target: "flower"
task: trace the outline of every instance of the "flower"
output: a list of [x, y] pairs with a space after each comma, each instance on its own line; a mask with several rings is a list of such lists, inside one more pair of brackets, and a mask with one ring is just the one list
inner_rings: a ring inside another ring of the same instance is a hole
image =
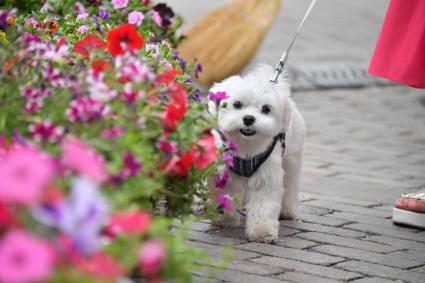
[[174, 17], [174, 13], [170, 7], [169, 7], [164, 3], [159, 3], [153, 7], [153, 11], [152, 9], [151, 14], [152, 19], [156, 22], [159, 27], [166, 29], [172, 24], [172, 18]]
[[157, 141], [156, 146], [159, 149], [163, 151], [167, 154], [174, 154], [178, 152], [177, 144], [175, 142], [171, 142], [161, 139]]
[[79, 27], [76, 32], [79, 33], [83, 33], [87, 32], [89, 28], [87, 27], [89, 26], [83, 25]]
[[210, 134], [206, 134], [204, 138], [199, 141], [195, 145], [191, 147], [191, 151], [193, 158], [195, 167], [199, 169], [203, 169], [213, 162], [217, 159], [217, 151], [215, 147], [215, 141], [214, 137]]
[[144, 40], [139, 34], [134, 26], [130, 24], [122, 24], [122, 25], [108, 32], [109, 52], [114, 56], [124, 54], [128, 50], [133, 50], [140, 49], [144, 44]]
[[231, 212], [233, 208], [232, 209], [231, 198], [229, 194], [220, 194], [218, 197], [219, 206], [219, 210], [221, 210], [223, 209], [229, 212]]
[[233, 163], [234, 159], [232, 154], [228, 151], [226, 151], [222, 154], [221, 158], [226, 164], [229, 168], [233, 168], [234, 164]]
[[3, 238], [0, 243], [0, 282], [16, 283], [37, 282], [48, 280], [52, 272], [53, 266], [53, 255], [51, 249], [45, 241], [39, 239], [24, 231], [18, 230], [10, 230]]
[[128, 23], [138, 26], [140, 26], [142, 24], [144, 17], [143, 13], [142, 13], [138, 11], [133, 11], [128, 14]]
[[92, 63], [91, 68], [95, 76], [97, 76], [101, 73], [103, 73], [107, 71], [105, 70], [110, 70], [112, 69], [112, 65], [108, 61], [100, 59], [94, 59]]
[[42, 194], [43, 189], [52, 182], [55, 171], [54, 165], [51, 158], [34, 147], [27, 145], [15, 146], [8, 150], [0, 163], [0, 201], [8, 203], [30, 204], [39, 200]]
[[186, 113], [187, 109], [187, 94], [182, 86], [179, 84], [172, 83], [169, 87], [170, 87], [169, 94], [171, 101], [167, 108], [164, 121], [165, 127], [169, 130], [176, 130], [177, 122], [183, 119]]
[[74, 51], [84, 57], [88, 58], [90, 52], [95, 49], [106, 49], [108, 45], [102, 40], [91, 34], [89, 34], [81, 40], [77, 42], [74, 46]]
[[29, 131], [33, 138], [38, 142], [55, 142], [59, 140], [62, 136], [64, 132], [64, 128], [53, 124], [48, 120], [40, 123], [32, 124], [29, 127]]
[[223, 189], [229, 181], [230, 177], [227, 171], [224, 171], [222, 175], [215, 179], [214, 184], [216, 188], [218, 188]]
[[18, 222], [17, 218], [15, 216], [4, 203], [0, 202], [0, 230], [4, 229], [2, 228], [7, 228], [8, 226], [12, 226], [17, 224]]
[[84, 6], [81, 2], [79, 2], [79, 1], [75, 3], [74, 6], [75, 10], [80, 14], [85, 13], [86, 11], [85, 7]]
[[169, 71], [164, 71], [157, 79], [158, 82], [164, 84], [168, 85], [167, 84], [175, 82], [174, 80], [177, 75], [182, 75], [183, 73], [183, 71], [181, 70], [173, 69]]
[[198, 79], [199, 77], [199, 72], [200, 74], [203, 70], [203, 68], [201, 64], [197, 64], [196, 66], [195, 73], [195, 78]]
[[139, 268], [141, 272], [145, 275], [149, 277], [153, 277], [157, 275], [161, 268], [163, 264], [166, 254], [166, 250], [165, 246], [163, 242], [159, 240], [150, 240], [143, 245], [139, 252]]
[[228, 96], [227, 96], [226, 92], [218, 92], [214, 93], [209, 93], [208, 95], [208, 99], [217, 103], [220, 103], [221, 101], [226, 99], [230, 97]]
[[56, 227], [62, 231], [65, 235], [69, 236], [78, 251], [84, 255], [89, 255], [98, 251], [101, 246], [101, 233], [109, 214], [109, 206], [107, 201], [104, 196], [100, 193], [96, 184], [86, 178], [80, 177], [73, 180], [71, 187], [71, 195], [66, 199], [60, 199], [55, 202], [38, 206], [33, 208], [32, 213], [35, 219], [46, 225]]
[[103, 252], [99, 252], [87, 258], [77, 261], [77, 266], [83, 271], [97, 277], [108, 279], [112, 278], [116, 278], [124, 274], [124, 271], [120, 264], [116, 262], [116, 260], [109, 255]]
[[41, 8], [40, 11], [43, 13], [47, 13], [50, 9], [50, 7], [47, 1]]
[[178, 176], [185, 176], [190, 169], [193, 162], [193, 157], [191, 153], [189, 152], [180, 157], [178, 156], [174, 156], [170, 159], [168, 163], [164, 165], [161, 169], [162, 172], [168, 173], [171, 177]]
[[106, 230], [113, 235], [117, 235], [122, 233], [137, 234], [141, 234], [147, 231], [150, 227], [152, 220], [152, 218], [150, 214], [146, 212], [141, 210], [125, 212], [119, 212], [113, 215], [110, 220]]
[[78, 14], [76, 19], [77, 21], [83, 19], [87, 18], [89, 15], [88, 13], [84, 11], [85, 12], [83, 12], [79, 14]]
[[121, 127], [116, 126], [103, 130], [101, 134], [99, 135], [103, 138], [110, 139], [121, 137], [122, 137], [124, 133], [124, 129]]
[[107, 105], [103, 102], [97, 99], [90, 98], [86, 97], [79, 97], [73, 100], [72, 100], [69, 107], [66, 111], [66, 115], [69, 120], [73, 122], [78, 122], [80, 123], [87, 122], [91, 123], [99, 120], [105, 117], [109, 114], [109, 109]]
[[103, 158], [99, 155], [91, 148], [78, 138], [74, 137], [67, 137], [62, 143], [62, 149], [63, 153], [62, 158], [62, 163], [68, 168], [74, 171], [87, 177], [93, 181], [99, 183], [101, 183], [107, 180], [107, 174]]
[[36, 20], [32, 17], [28, 18], [25, 21], [24, 26], [27, 27], [31, 25], [35, 28], [39, 28], [40, 26], [40, 25], [37, 20]]
[[113, 7], [116, 11], [116, 9], [121, 9], [127, 7], [128, 3], [128, 0], [112, 0]]
[[105, 20], [110, 18], [111, 17], [109, 13], [105, 10], [104, 9], [100, 9], [97, 14], [101, 19]]

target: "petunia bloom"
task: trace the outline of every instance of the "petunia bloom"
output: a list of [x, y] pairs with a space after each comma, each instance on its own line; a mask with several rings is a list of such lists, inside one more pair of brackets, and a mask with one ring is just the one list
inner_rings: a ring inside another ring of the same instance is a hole
[[231, 198], [229, 194], [220, 194], [218, 197], [219, 207], [220, 211], [222, 209], [226, 211], [231, 212], [233, 209], [231, 202]]
[[96, 35], [89, 34], [81, 40], [77, 42], [74, 46], [74, 51], [79, 54], [88, 59], [89, 55], [89, 54], [92, 50], [97, 49], [103, 50], [107, 48], [107, 43], [102, 40], [95, 36]]
[[116, 278], [124, 274], [124, 270], [116, 260], [109, 255], [103, 252], [99, 252], [87, 258], [84, 258], [76, 262], [76, 266], [83, 271], [96, 277], [107, 279]]
[[166, 256], [166, 248], [163, 242], [159, 240], [151, 240], [146, 242], [139, 252], [139, 268], [142, 273], [148, 277], [152, 277], [156, 276], [159, 272], [163, 264], [164, 260]]
[[217, 103], [220, 103], [221, 101], [226, 99], [230, 97], [225, 93], [227, 92], [217, 92], [215, 93], [209, 93], [208, 95], [208, 99]]
[[113, 8], [116, 9], [123, 9], [123, 8], [127, 7], [128, 3], [128, 0], [112, 0]]
[[84, 25], [80, 26], [76, 31], [78, 33], [86, 33], [88, 30], [89, 29], [88, 26]]
[[234, 164], [233, 162], [234, 160], [233, 155], [228, 151], [226, 151], [222, 154], [221, 159], [222, 160], [223, 160], [229, 168], [233, 168]]
[[87, 177], [93, 181], [99, 183], [101, 183], [107, 180], [107, 174], [103, 158], [99, 155], [91, 148], [78, 138], [72, 137], [67, 137], [62, 143], [62, 149], [63, 153], [62, 158], [62, 163], [68, 168], [78, 173]]
[[228, 182], [230, 178], [229, 173], [226, 171], [224, 171], [223, 174], [222, 174], [215, 179], [214, 182], [215, 187], [218, 188], [223, 189], [226, 185]]
[[144, 19], [144, 14], [138, 11], [133, 11], [128, 14], [128, 23], [131, 24], [138, 26], [140, 26], [142, 23]]
[[135, 234], [141, 234], [147, 231], [150, 227], [152, 220], [152, 218], [150, 214], [144, 211], [138, 210], [139, 211], [125, 212], [119, 212], [113, 215], [110, 220], [106, 230], [113, 235], [117, 235], [122, 233]]
[[42, 194], [43, 189], [52, 182], [55, 172], [54, 164], [51, 158], [34, 147], [25, 145], [23, 146], [16, 146], [6, 152], [0, 163], [0, 201], [7, 203], [31, 204], [39, 200]]
[[207, 134], [203, 139], [199, 140], [196, 144], [191, 147], [191, 154], [192, 152], [195, 167], [199, 169], [203, 169], [207, 167], [208, 165], [217, 160], [217, 151], [215, 147], [215, 141], [214, 137], [210, 134]]
[[178, 176], [185, 176], [188, 172], [190, 170], [191, 166], [193, 163], [193, 157], [191, 153], [190, 152], [181, 156], [181, 157], [177, 156], [173, 156], [161, 169], [161, 171], [169, 174], [169, 175], [173, 177]]
[[37, 282], [48, 280], [53, 270], [54, 261], [53, 258], [52, 250], [47, 243], [39, 239], [24, 231], [16, 230], [11, 230], [3, 237], [0, 243], [0, 282], [16, 283]]
[[111, 55], [115, 56], [124, 54], [130, 50], [136, 50], [142, 48], [144, 44], [144, 41], [133, 25], [127, 23], [120, 26], [108, 32], [109, 52], [110, 50]]

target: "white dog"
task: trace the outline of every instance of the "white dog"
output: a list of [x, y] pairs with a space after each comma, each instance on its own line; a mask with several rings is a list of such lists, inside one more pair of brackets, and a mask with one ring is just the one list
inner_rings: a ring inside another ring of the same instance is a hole
[[[278, 238], [279, 222], [279, 216], [286, 219], [296, 219], [298, 214], [299, 206], [298, 194], [299, 190], [304, 149], [305, 127], [304, 120], [290, 97], [290, 86], [288, 81], [285, 77], [276, 85], [269, 81], [274, 73], [270, 66], [262, 65], [244, 77], [234, 76], [214, 85], [210, 92], [226, 92], [229, 98], [220, 102], [220, 106], [210, 101], [209, 106], [209, 112], [218, 115], [218, 128], [224, 138], [232, 140], [240, 147], [239, 153], [233, 153], [234, 159], [234, 167], [230, 169], [231, 179], [224, 189], [224, 193], [228, 193], [233, 198], [241, 202], [246, 210], [246, 235], [250, 241], [269, 243], [276, 242]], [[241, 222], [239, 213], [233, 213], [231, 218], [222, 219], [221, 225], [228, 226], [239, 226]]]

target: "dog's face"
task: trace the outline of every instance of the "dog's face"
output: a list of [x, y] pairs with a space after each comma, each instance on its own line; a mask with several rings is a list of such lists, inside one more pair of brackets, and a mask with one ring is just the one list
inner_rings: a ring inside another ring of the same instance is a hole
[[273, 75], [272, 67], [266, 66], [261, 66], [245, 77], [234, 76], [227, 79], [221, 83], [215, 85], [211, 90], [212, 92], [225, 91], [229, 97], [221, 102], [218, 111], [218, 125], [220, 130], [227, 136], [234, 140], [241, 147], [253, 147], [257, 146], [260, 149], [271, 142], [272, 138], [285, 128], [285, 117], [288, 113], [289, 95], [289, 86], [275, 85], [268, 81]]

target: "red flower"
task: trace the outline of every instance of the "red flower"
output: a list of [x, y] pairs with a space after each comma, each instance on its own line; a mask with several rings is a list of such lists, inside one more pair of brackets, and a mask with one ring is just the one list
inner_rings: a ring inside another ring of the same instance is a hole
[[193, 162], [193, 157], [191, 153], [189, 152], [180, 157], [177, 156], [173, 156], [167, 164], [161, 168], [161, 171], [168, 173], [171, 176], [185, 176], [190, 169]]
[[18, 222], [18, 221], [14, 215], [15, 214], [12, 214], [7, 206], [1, 202], [0, 203], [0, 230], [3, 228], [10, 226], [16, 225]]
[[201, 140], [191, 147], [191, 152], [193, 156], [194, 160], [194, 163], [195, 167], [199, 169], [203, 169], [216, 160], [217, 160], [217, 151], [215, 147], [215, 141], [214, 137], [210, 134], [208, 134]]
[[187, 95], [182, 86], [178, 84], [173, 84], [169, 94], [171, 101], [167, 109], [164, 122], [165, 126], [168, 130], [176, 130], [177, 122], [183, 119], [187, 110]]
[[94, 60], [92, 63], [91, 68], [96, 76], [100, 73], [103, 72], [104, 72], [108, 69], [112, 69], [112, 65], [108, 62], [104, 60], [100, 59], [94, 59]]
[[143, 233], [148, 230], [151, 224], [152, 220], [151, 216], [149, 213], [142, 211], [136, 211], [132, 212], [122, 212], [114, 214], [107, 227], [107, 231], [114, 236], [121, 233], [138, 234]]
[[66, 40], [63, 36], [58, 42], [56, 45], [56, 51], [60, 49], [60, 47], [61, 47], [65, 44]]
[[79, 54], [86, 58], [90, 57], [89, 56], [90, 51], [94, 49], [106, 49], [107, 47], [107, 43], [93, 35], [89, 34], [84, 38], [76, 43], [74, 46], [74, 51]]
[[75, 264], [83, 271], [97, 277], [106, 278], [117, 277], [121, 276], [124, 272], [123, 268], [109, 255], [105, 253], [99, 252], [85, 259], [81, 258]]
[[144, 40], [139, 34], [134, 26], [130, 24], [122, 24], [122, 25], [108, 32], [109, 52], [114, 56], [123, 54], [129, 50], [140, 49], [144, 44]]
[[169, 71], [164, 71], [161, 76], [158, 77], [157, 80], [160, 83], [164, 84], [168, 84], [175, 81], [174, 80], [175, 76], [184, 74], [183, 73], [183, 71], [174, 69], [173, 69]]

